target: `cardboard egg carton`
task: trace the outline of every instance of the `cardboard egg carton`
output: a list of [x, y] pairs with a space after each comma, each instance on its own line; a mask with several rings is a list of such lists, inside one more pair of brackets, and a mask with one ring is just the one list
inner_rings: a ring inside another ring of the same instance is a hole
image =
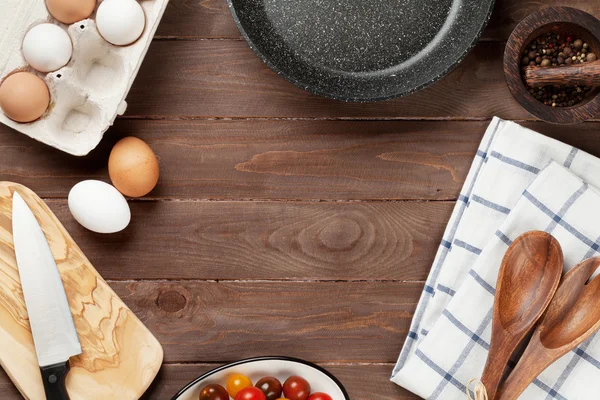
[[[39, 141], [71, 154], [79, 156], [86, 155], [98, 145], [104, 133], [113, 123], [116, 117], [124, 113], [127, 106], [125, 100], [167, 5], [168, 0], [138, 0], [145, 13], [146, 25], [142, 36], [132, 45], [121, 47], [110, 44], [101, 37], [94, 21], [95, 13], [88, 19], [69, 25], [59, 23], [49, 13], [45, 5], [45, 0], [0, 0], [0, 81], [13, 72], [21, 70], [32, 72], [44, 79], [50, 91], [51, 101], [49, 108], [40, 119], [30, 123], [18, 123], [9, 119], [0, 110], [0, 122]], [[29, 67], [22, 54], [21, 46], [26, 33], [34, 26], [47, 21], [66, 28], [73, 44], [73, 55], [68, 64], [55, 72], [41, 73]]]

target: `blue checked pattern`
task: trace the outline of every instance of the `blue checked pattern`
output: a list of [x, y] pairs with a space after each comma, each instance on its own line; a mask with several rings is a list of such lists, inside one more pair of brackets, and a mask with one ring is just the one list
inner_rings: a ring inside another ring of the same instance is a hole
[[[594, 187], [600, 187], [600, 160], [576, 149], [506, 121], [494, 119], [485, 134], [441, 243], [402, 352], [391, 379], [424, 398], [439, 399], [463, 399], [465, 383], [480, 374], [486, 359], [491, 325], [491, 313], [498, 262], [490, 276], [490, 260], [501, 257], [521, 228], [545, 230], [554, 234], [562, 244], [572, 242], [572, 263], [597, 254], [600, 247], [600, 230], [594, 233], [592, 225], [600, 227], [600, 210], [596, 224], [587, 214], [579, 221], [583, 210], [600, 209], [600, 202], [594, 203], [598, 195]], [[578, 376], [593, 379], [600, 385], [600, 345], [599, 334], [556, 363], [533, 383], [526, 393], [532, 399], [576, 399], [579, 394], [575, 390]], [[564, 179], [549, 186], [548, 181], [553, 174]], [[565, 167], [581, 177], [586, 183], [567, 171]], [[506, 225], [518, 221], [518, 226]]]

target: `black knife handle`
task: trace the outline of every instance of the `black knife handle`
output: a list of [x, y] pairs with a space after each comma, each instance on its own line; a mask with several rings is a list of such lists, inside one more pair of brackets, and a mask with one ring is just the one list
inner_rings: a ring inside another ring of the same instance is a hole
[[59, 363], [44, 367], [40, 367], [46, 396], [46, 400], [68, 400], [70, 399], [65, 385], [66, 377], [70, 369], [69, 360], [63, 363]]

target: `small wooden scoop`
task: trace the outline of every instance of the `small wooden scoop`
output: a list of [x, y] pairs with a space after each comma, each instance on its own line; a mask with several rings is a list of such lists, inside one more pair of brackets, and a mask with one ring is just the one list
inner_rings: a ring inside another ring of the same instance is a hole
[[600, 61], [595, 61], [576, 65], [557, 67], [528, 67], [525, 73], [525, 80], [528, 85], [534, 87], [540, 87], [550, 85], [563, 85], [572, 86], [576, 85], [596, 87], [600, 85]]
[[536, 322], [547, 308], [558, 286], [563, 268], [563, 254], [558, 242], [552, 235], [539, 231], [532, 231], [519, 236], [508, 249], [503, 259], [499, 273], [494, 304], [490, 350], [481, 381], [486, 388], [489, 399], [494, 399], [507, 364], [512, 354], [520, 343], [532, 329]]
[[496, 398], [500, 400], [515, 400], [538, 375], [556, 360], [580, 344], [597, 330], [600, 326], [600, 277], [587, 282], [600, 264], [600, 257], [585, 260], [566, 274], [539, 325], [535, 330], [531, 340], [519, 362], [497, 394]]

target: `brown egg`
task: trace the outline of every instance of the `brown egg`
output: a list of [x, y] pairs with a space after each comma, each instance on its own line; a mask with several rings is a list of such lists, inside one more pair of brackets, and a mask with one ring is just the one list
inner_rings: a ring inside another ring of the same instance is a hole
[[49, 106], [50, 100], [50, 95], [49, 90], [45, 82], [36, 75], [28, 72], [17, 72], [7, 77], [0, 86], [0, 107], [6, 116], [14, 121], [24, 123], [33, 121], [41, 117]]
[[53, 17], [59, 21], [66, 24], [71, 24], [87, 18], [93, 13], [96, 6], [96, 0], [46, 0], [46, 3], [48, 10]]
[[110, 153], [108, 165], [110, 179], [115, 187], [124, 195], [132, 197], [140, 197], [149, 193], [157, 184], [159, 177], [159, 164], [156, 156], [150, 147], [143, 141], [135, 137], [126, 137], [117, 142]]

